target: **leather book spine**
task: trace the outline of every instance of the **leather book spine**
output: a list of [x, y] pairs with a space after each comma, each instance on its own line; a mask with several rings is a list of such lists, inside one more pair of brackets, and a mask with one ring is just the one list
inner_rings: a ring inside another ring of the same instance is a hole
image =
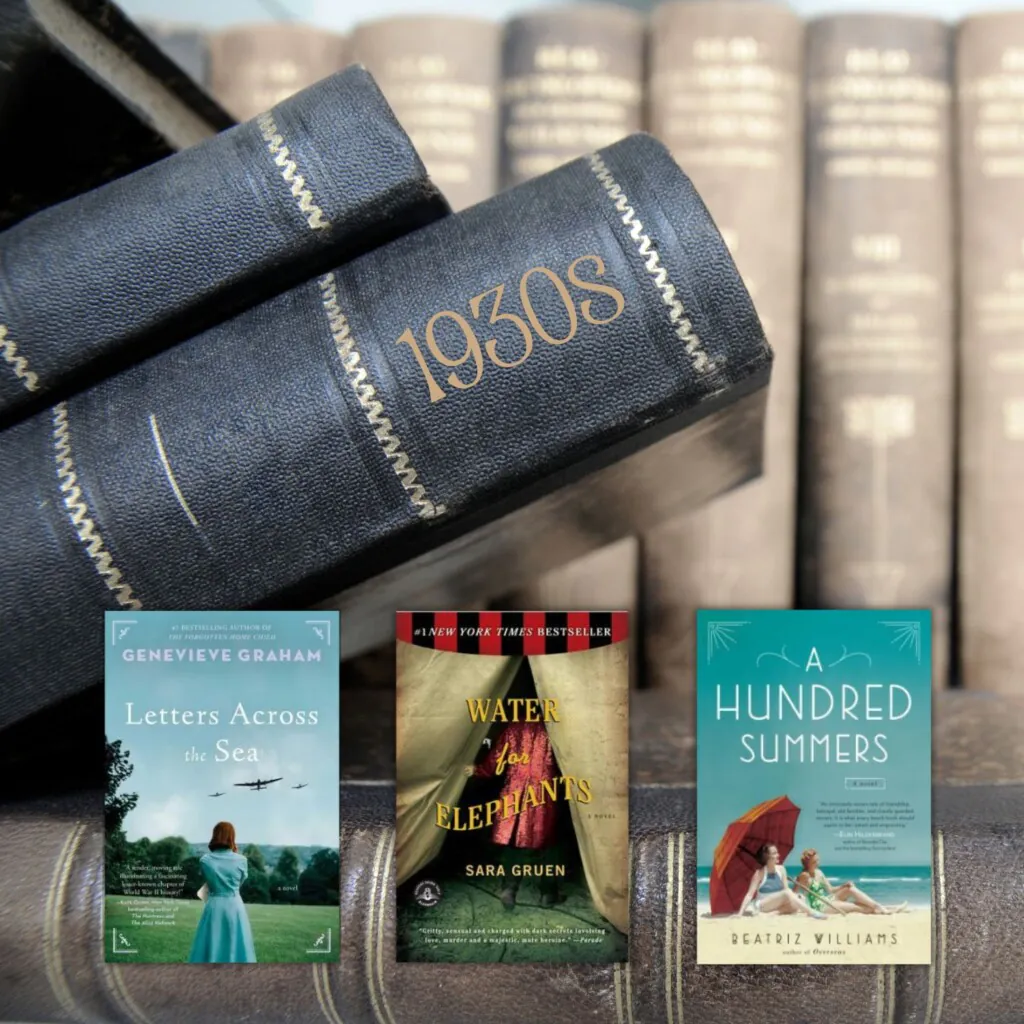
[[248, 120], [270, 109], [289, 97], [322, 79], [344, 68], [348, 60], [348, 41], [344, 35], [303, 24], [270, 22], [257, 24], [236, 25], [210, 34], [210, 91], [240, 121]]
[[[230, 315], [450, 212], [368, 72], [353, 66], [290, 98], [262, 116], [87, 194], [37, 213], [0, 236], [0, 422], [53, 401], [222, 321]], [[51, 301], [57, 281], [64, 301]]]
[[952, 572], [955, 385], [951, 95], [951, 35], [946, 23], [926, 17], [874, 14], [829, 16], [808, 25], [808, 149], [803, 450], [800, 572], [801, 604], [808, 607], [930, 607], [933, 612], [933, 667], [936, 686], [947, 685]]
[[[8, 636], [0, 726], [100, 679], [102, 610], [236, 608], [281, 601], [307, 604], [402, 563], [709, 418], [747, 397], [764, 395], [772, 355], [736, 268], [698, 195], [661, 144], [639, 133], [537, 180], [427, 226], [257, 306], [0, 434], [0, 517], [12, 525], [11, 552], [0, 568], [0, 615]], [[712, 460], [729, 466], [728, 448]]]
[[695, 967], [695, 859], [692, 789], [634, 787], [631, 799], [647, 823], [636, 829], [632, 843], [631, 963], [610, 965], [404, 964], [395, 963], [393, 787], [343, 785], [341, 851], [342, 929], [340, 963], [298, 970], [292, 965], [250, 965], [224, 972], [169, 965], [103, 964], [101, 795], [58, 801], [45, 808], [4, 807], [0, 820], [5, 838], [0, 864], [19, 883], [9, 888], [0, 930], [7, 955], [0, 1010], [8, 1020], [170, 1024], [217, 1024], [228, 1001], [235, 1016], [261, 1024], [287, 1019], [293, 1024], [327, 1021], [375, 1024], [389, 1020], [479, 1022], [482, 998], [494, 1020], [559, 1024], [593, 1021], [732, 1024], [756, 1018], [770, 1004], [780, 1020], [851, 1024], [880, 1019], [898, 1024], [1018, 1024], [1022, 974], [1010, 968], [1017, 921], [1024, 910], [1024, 889], [1005, 882], [1014, 872], [1024, 828], [998, 817], [1002, 799], [993, 787], [971, 787], [970, 798], [993, 817], [964, 823], [938, 812], [933, 838], [933, 962], [929, 965], [853, 969], [821, 960], [795, 973], [770, 966]]
[[764, 475], [692, 514], [669, 521], [641, 537], [646, 679], [647, 685], [693, 694], [695, 687], [696, 611], [701, 608], [787, 608], [793, 604], [796, 515], [799, 348], [803, 266], [803, 24], [787, 7], [755, 0], [698, 0], [662, 4], [652, 15], [648, 90], [651, 128], [695, 182], [732, 251], [776, 355], [766, 417]]
[[1021, 669], [1024, 664], [1024, 542], [1021, 531], [1024, 502], [1024, 355], [1020, 343], [1024, 330], [1024, 13], [1002, 12], [967, 17], [958, 27], [957, 56], [959, 191], [960, 318], [959, 537], [958, 564], [960, 677], [963, 686], [989, 691], [1024, 693]]
[[9, 161], [0, 174], [0, 230], [6, 229], [27, 216], [151, 164], [179, 150], [198, 143], [233, 124], [231, 117], [113, 4], [103, 0], [1, 0], [0, 5], [0, 127], [8, 139], [17, 139], [23, 152], [31, 154], [28, 170], [20, 161]]
[[501, 177], [503, 188], [516, 185], [591, 150], [605, 146], [643, 128], [643, 75], [646, 20], [639, 12], [615, 4], [575, 3], [539, 9], [510, 19], [505, 28], [502, 61]]
[[205, 89], [209, 84], [209, 50], [206, 30], [161, 22], [147, 23], [138, 25], [176, 65], [189, 75], [196, 83]]
[[497, 177], [501, 28], [498, 23], [478, 18], [434, 16], [398, 16], [358, 24], [351, 35], [350, 58], [364, 65], [374, 76], [404, 129], [408, 132], [429, 173], [456, 211], [491, 197], [498, 189]]

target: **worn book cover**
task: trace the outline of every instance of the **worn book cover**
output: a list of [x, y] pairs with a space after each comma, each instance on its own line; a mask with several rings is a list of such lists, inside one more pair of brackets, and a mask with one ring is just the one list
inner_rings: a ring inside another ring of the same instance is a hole
[[703, 964], [788, 964], [792, 963], [929, 964], [931, 959], [931, 617], [929, 611], [732, 611], [698, 611], [697, 812], [697, 960]]
[[107, 962], [185, 963], [240, 963], [337, 962], [339, 945], [339, 621], [337, 612], [148, 612], [106, 613], [105, 733], [106, 744], [104, 944]]
[[397, 620], [397, 817], [395, 859], [397, 891], [397, 960], [422, 962], [615, 963], [627, 961], [629, 922], [628, 736], [628, 615], [624, 612], [493, 612], [399, 612]]

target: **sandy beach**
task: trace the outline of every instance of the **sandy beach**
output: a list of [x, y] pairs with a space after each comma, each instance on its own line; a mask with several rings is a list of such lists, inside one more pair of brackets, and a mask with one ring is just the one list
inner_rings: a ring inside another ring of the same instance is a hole
[[761, 915], [753, 917], [709, 917], [707, 906], [701, 906], [698, 917], [698, 964], [751, 964], [824, 963], [869, 964], [928, 964], [931, 956], [931, 909], [915, 908], [893, 915], [867, 915], [855, 914], [818, 920], [802, 915]]

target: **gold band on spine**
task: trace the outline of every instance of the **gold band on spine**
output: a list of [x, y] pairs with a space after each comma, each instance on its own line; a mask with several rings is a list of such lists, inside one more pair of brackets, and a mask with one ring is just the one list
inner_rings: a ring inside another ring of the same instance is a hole
[[669, 279], [667, 271], [661, 262], [660, 255], [649, 235], [643, 232], [643, 225], [629, 199], [601, 157], [595, 153], [588, 156], [590, 168], [617, 210], [622, 214], [621, 221], [629, 230], [630, 237], [636, 245], [636, 252], [643, 258], [645, 267], [657, 288], [666, 307], [677, 337], [682, 341], [696, 371], [702, 373], [712, 369], [712, 362], [698, 337], [679, 297], [675, 286]]
[[104, 959], [103, 968], [109, 992], [121, 1011], [132, 1024], [153, 1024], [135, 1001], [128, 990], [121, 973], [121, 967], [117, 964], [109, 964]]
[[685, 851], [686, 833], [679, 833], [678, 837], [676, 881], [677, 885], [675, 914], [676, 922], [675, 944], [676, 1024], [683, 1024], [683, 973], [682, 969], [683, 939], [684, 885]]
[[29, 369], [29, 364], [27, 358], [18, 352], [17, 344], [9, 335], [9, 328], [4, 325], [0, 325], [0, 356], [28, 391], [33, 392], [39, 389], [38, 375]]
[[320, 279], [322, 299], [337, 353], [357, 398], [371, 425], [377, 438], [417, 513], [422, 518], [435, 518], [447, 512], [444, 504], [436, 504], [428, 498], [425, 487], [418, 481], [418, 475], [394, 430], [391, 420], [384, 415], [384, 408], [363, 364], [348, 322], [340, 307], [336, 279], [334, 273], [328, 273]]
[[57, 477], [65, 508], [79, 540], [84, 546], [97, 572], [114, 595], [119, 605], [135, 610], [142, 610], [142, 602], [133, 595], [132, 588], [123, 579], [121, 571], [116, 567], [101, 535], [92, 518], [77, 480], [75, 464], [71, 448], [67, 402], [61, 402], [52, 409], [53, 440]]
[[300, 212], [305, 216], [309, 227], [316, 230], [331, 228], [331, 223], [320, 207], [314, 202], [312, 192], [306, 187], [307, 183], [302, 175], [298, 173], [297, 165], [284, 141], [270, 112], [266, 112], [257, 117], [257, 123], [269, 152], [280, 169], [283, 179], [290, 187], [291, 195], [297, 199]]
[[88, 1019], [76, 1002], [70, 988], [63, 962], [61, 942], [61, 923], [66, 893], [73, 863], [86, 829], [85, 825], [78, 821], [71, 829], [56, 860], [46, 903], [43, 924], [42, 944], [45, 969], [52, 990], [64, 1013], [74, 1020]]
[[674, 909], [674, 900], [675, 894], [674, 875], [676, 864], [676, 845], [678, 837], [670, 834], [667, 839], [666, 864], [667, 875], [665, 889], [665, 989], [666, 1007], [665, 1016], [666, 1024], [676, 1024], [674, 1015], [673, 984], [675, 973], [673, 967], [674, 944], [673, 939], [673, 928], [678, 922], [678, 916]]
[[395, 834], [393, 829], [384, 829], [377, 844], [372, 871], [370, 897], [367, 907], [367, 925], [365, 951], [365, 968], [373, 1012], [378, 1024], [395, 1024], [384, 990], [383, 947], [384, 920], [387, 897], [391, 887], [391, 869], [393, 858]]
[[330, 982], [329, 964], [322, 962], [312, 964], [314, 988], [319, 1005], [324, 1015], [331, 1024], [343, 1024], [342, 1019], [336, 1008]]
[[633, 1024], [632, 997], [630, 962], [616, 963], [614, 967], [614, 978], [617, 1024]]

